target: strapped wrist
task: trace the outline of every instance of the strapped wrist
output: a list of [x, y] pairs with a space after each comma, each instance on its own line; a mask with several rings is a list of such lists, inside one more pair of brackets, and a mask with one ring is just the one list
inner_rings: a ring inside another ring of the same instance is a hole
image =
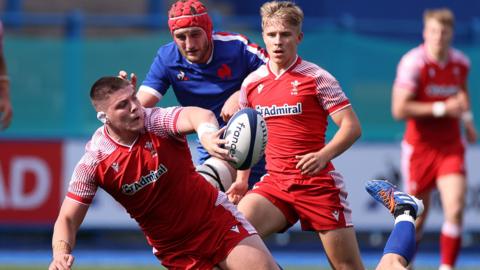
[[445, 102], [439, 101], [435, 102], [433, 102], [432, 107], [432, 115], [435, 117], [442, 117], [446, 115], [446, 106]]
[[199, 140], [205, 133], [210, 133], [215, 132], [219, 130], [219, 127], [216, 125], [212, 123], [205, 122], [200, 124], [199, 125], [197, 128], [197, 132]]
[[461, 118], [464, 124], [465, 123], [473, 122], [473, 113], [471, 111], [467, 111], [462, 113]]

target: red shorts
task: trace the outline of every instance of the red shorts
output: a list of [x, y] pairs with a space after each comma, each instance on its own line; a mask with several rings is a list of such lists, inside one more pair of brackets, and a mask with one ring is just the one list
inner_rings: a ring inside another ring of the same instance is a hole
[[403, 179], [407, 192], [416, 195], [431, 191], [436, 186], [436, 182], [440, 176], [456, 173], [465, 175], [465, 146], [460, 142], [438, 147], [434, 147], [430, 145], [422, 144], [412, 145], [405, 141], [402, 141], [402, 158], [401, 162]]
[[345, 188], [343, 178], [338, 172], [333, 171], [324, 175], [310, 177], [300, 176], [296, 179], [283, 179], [267, 174], [260, 180], [250, 192], [258, 194], [266, 198], [282, 211], [287, 220], [288, 224], [285, 230], [292, 226], [300, 219], [302, 230], [309, 231], [322, 231], [348, 227], [352, 226], [351, 215], [351, 211], [346, 200], [348, 194]]
[[[231, 204], [223, 193], [219, 192], [219, 196], [217, 200], [218, 204], [213, 211], [216, 218], [204, 226], [200, 226], [199, 232], [189, 238], [187, 242], [178, 243], [178, 247], [162, 253], [158, 252], [154, 246], [153, 251], [155, 255], [167, 269], [181, 269], [210, 270], [221, 261], [225, 260], [228, 255], [235, 246], [244, 239], [256, 233], [255, 229], [246, 220], [241, 213], [237, 211], [235, 206]], [[232, 220], [234, 225], [225, 226], [225, 224], [232, 224]]]

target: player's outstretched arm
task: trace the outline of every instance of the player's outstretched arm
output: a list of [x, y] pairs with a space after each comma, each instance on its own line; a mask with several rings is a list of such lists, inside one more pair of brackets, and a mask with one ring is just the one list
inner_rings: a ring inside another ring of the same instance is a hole
[[299, 160], [295, 168], [302, 170], [302, 174], [314, 175], [324, 168], [328, 162], [342, 153], [352, 145], [361, 135], [361, 128], [360, 123], [355, 113], [351, 107], [347, 107], [331, 115], [333, 121], [339, 128], [330, 142], [325, 145], [321, 150], [303, 155], [295, 156]]
[[48, 269], [51, 270], [70, 270], [74, 261], [74, 257], [71, 253], [75, 244], [76, 234], [88, 210], [88, 206], [79, 203], [69, 199], [65, 199], [63, 203], [59, 214], [55, 223], [52, 241], [53, 258]]
[[232, 160], [228, 155], [228, 150], [222, 147], [227, 141], [221, 138], [224, 128], [220, 129], [215, 116], [212, 111], [197, 107], [184, 107], [178, 116], [177, 127], [180, 134], [189, 134], [195, 132], [197, 132], [200, 142], [210, 155], [225, 160]]

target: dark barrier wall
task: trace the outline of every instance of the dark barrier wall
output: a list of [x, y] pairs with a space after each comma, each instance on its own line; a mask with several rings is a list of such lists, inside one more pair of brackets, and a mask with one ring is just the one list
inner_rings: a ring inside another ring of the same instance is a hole
[[[479, 16], [478, 10], [480, 10], [480, 2], [473, 0], [464, 0], [460, 1], [450, 0], [420, 1], [413, 0], [399, 1], [367, 0], [363, 1], [349, 0], [318, 0], [314, 1], [308, 0], [297, 0], [294, 2], [301, 6], [307, 16], [322, 17], [336, 17], [348, 14], [363, 19], [367, 18], [372, 19], [417, 19], [421, 17], [424, 9], [435, 7], [450, 7], [461, 20], [468, 20]], [[243, 1], [228, 0], [227, 2], [234, 7], [235, 14], [240, 15], [258, 15], [260, 6], [267, 1], [257, 0], [249, 0], [247, 5]]]

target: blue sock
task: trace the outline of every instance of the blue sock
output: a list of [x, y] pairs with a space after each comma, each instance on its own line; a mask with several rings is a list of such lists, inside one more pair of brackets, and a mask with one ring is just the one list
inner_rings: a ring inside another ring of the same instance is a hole
[[400, 255], [405, 258], [408, 263], [410, 262], [413, 257], [415, 253], [416, 246], [415, 235], [415, 226], [413, 217], [405, 214], [397, 217], [395, 221], [395, 225], [384, 248], [384, 254], [391, 253]]

